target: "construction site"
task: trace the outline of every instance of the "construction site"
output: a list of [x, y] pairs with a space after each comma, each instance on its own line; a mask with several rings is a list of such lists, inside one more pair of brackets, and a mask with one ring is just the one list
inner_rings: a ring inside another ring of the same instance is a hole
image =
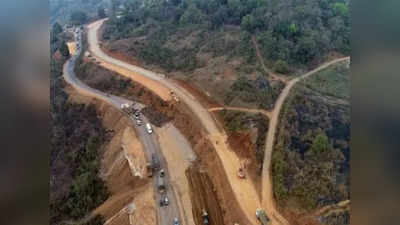
[[210, 95], [189, 82], [171, 77], [161, 72], [148, 70], [137, 60], [111, 50], [102, 40], [102, 27], [107, 19], [97, 20], [78, 29], [70, 29], [74, 38], [67, 43], [71, 56], [63, 66], [62, 76], [65, 83], [63, 89], [68, 97], [67, 102], [85, 107], [93, 107], [97, 118], [106, 132], [96, 153], [101, 157], [97, 174], [107, 189], [106, 197], [84, 215], [70, 218], [54, 217], [58, 224], [87, 224], [99, 215], [102, 220], [101, 224], [114, 225], [239, 225], [318, 224], [318, 219], [322, 214], [327, 215], [350, 210], [349, 200], [330, 206], [326, 206], [307, 214], [302, 221], [281, 208], [275, 201], [271, 173], [272, 152], [274, 148], [274, 138], [281, 107], [291, 88], [297, 81], [331, 65], [349, 59], [343, 58], [335, 59], [297, 78], [293, 79], [273, 73], [273, 79], [279, 82], [281, 94], [274, 97], [275, 103], [261, 109], [227, 106], [217, 103]]

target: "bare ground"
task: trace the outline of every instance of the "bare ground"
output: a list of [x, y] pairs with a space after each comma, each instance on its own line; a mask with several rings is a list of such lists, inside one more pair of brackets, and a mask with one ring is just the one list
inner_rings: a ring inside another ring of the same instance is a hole
[[86, 104], [94, 103], [102, 119], [104, 125], [112, 135], [112, 138], [106, 147], [103, 156], [101, 172], [110, 192], [110, 197], [92, 213], [102, 215], [109, 224], [129, 224], [129, 218], [127, 213], [123, 209], [129, 204], [133, 202], [136, 206], [136, 210], [133, 218], [141, 222], [136, 224], [156, 225], [156, 212], [151, 181], [147, 178], [134, 177], [124, 155], [124, 150], [122, 147], [123, 144], [129, 156], [133, 158], [138, 168], [144, 168], [146, 161], [142, 147], [134, 131], [129, 125], [129, 119], [113, 107], [107, 104], [79, 94], [75, 90], [68, 86], [66, 89], [70, 96], [70, 101]]

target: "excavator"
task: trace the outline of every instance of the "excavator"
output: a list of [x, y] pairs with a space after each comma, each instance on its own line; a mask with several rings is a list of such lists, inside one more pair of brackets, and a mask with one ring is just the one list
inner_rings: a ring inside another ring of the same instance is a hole
[[244, 179], [246, 178], [246, 174], [245, 172], [246, 168], [246, 164], [245, 162], [241, 162], [240, 165], [238, 172], [238, 174], [237, 174], [240, 179]]

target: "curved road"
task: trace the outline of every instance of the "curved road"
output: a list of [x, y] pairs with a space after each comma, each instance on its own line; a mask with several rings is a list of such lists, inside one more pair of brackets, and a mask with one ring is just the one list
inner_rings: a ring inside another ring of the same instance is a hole
[[274, 204], [272, 184], [270, 177], [270, 167], [274, 141], [275, 141], [275, 135], [279, 117], [280, 111], [283, 104], [293, 86], [299, 81], [336, 63], [351, 59], [348, 57], [344, 57], [346, 58], [341, 58], [330, 61], [307, 73], [289, 81], [279, 96], [276, 102], [270, 118], [269, 127], [266, 140], [262, 176], [262, 205], [264, 209], [269, 213], [267, 214], [274, 216], [279, 221], [283, 224], [290, 224], [278, 213]]
[[[145, 150], [145, 153], [149, 161], [154, 153], [159, 159], [161, 168], [163, 168], [166, 172], [164, 177], [167, 188], [166, 193], [162, 196], [167, 196], [169, 200], [169, 205], [163, 207], [157, 208], [157, 220], [159, 225], [169, 225], [173, 223], [173, 220], [176, 216], [182, 222], [181, 212], [179, 210], [177, 197], [173, 188], [169, 181], [170, 178], [166, 161], [161, 152], [157, 136], [154, 132], [150, 136], [147, 132], [144, 125], [140, 126], [137, 126], [134, 118], [132, 118], [132, 123]], [[104, 101], [120, 110], [120, 106], [125, 103], [134, 104], [132, 101], [116, 96], [107, 94], [86, 85], [77, 78], [74, 71], [76, 60], [81, 52], [81, 48], [78, 48], [76, 54], [69, 59], [65, 64], [63, 70], [63, 76], [65, 80], [79, 92], [84, 95]], [[153, 185], [156, 198], [156, 206], [158, 206], [161, 195], [157, 191], [157, 181], [158, 173], [155, 173], [153, 179]], [[149, 122], [146, 118], [141, 115], [144, 124], [145, 123]], [[79, 42], [81, 38], [77, 38]], [[139, 106], [138, 109], [142, 107], [143, 106]]]
[[[199, 119], [208, 133], [209, 133], [209, 138], [215, 149], [222, 163], [233, 191], [238, 202], [239, 206], [246, 216], [248, 221], [252, 224], [258, 224], [255, 214], [256, 209], [260, 206], [260, 199], [254, 186], [249, 179], [241, 180], [237, 177], [237, 171], [239, 170], [240, 160], [233, 151], [229, 149], [229, 147], [226, 143], [227, 137], [225, 133], [219, 130], [214, 120], [206, 108], [202, 106], [196, 98], [183, 88], [156, 73], [111, 57], [109, 56], [100, 49], [98, 39], [98, 30], [106, 19], [103, 19], [88, 25], [88, 36], [89, 50], [97, 60], [101, 62], [100, 65], [107, 64], [115, 66], [106, 68], [119, 72], [115, 67], [116, 67], [131, 71], [137, 75], [131, 76], [133, 75], [127, 76], [130, 78], [140, 82], [139, 76], [143, 76], [149, 78], [170, 90], [173, 90], [180, 100], [186, 103], [192, 111]], [[150, 89], [154, 90], [156, 88], [147, 86]], [[133, 76], [137, 76], [139, 80], [138, 80]], [[126, 76], [126, 74], [120, 74]], [[157, 91], [153, 91], [157, 94]]]

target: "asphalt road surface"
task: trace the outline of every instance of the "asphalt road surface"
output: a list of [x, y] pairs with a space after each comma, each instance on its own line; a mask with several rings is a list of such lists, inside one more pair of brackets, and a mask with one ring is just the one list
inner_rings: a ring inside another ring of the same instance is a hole
[[[140, 126], [136, 125], [136, 120], [132, 115], [128, 115], [132, 121], [132, 126], [135, 127], [136, 132], [145, 150], [145, 154], [149, 162], [151, 161], [153, 153], [157, 157], [160, 163], [160, 168], [164, 169], [165, 175], [163, 178], [165, 182], [166, 188], [165, 192], [161, 195], [158, 191], [158, 178], [159, 174], [158, 172], [153, 174], [153, 181], [154, 192], [157, 208], [157, 224], [162, 225], [172, 225], [174, 218], [178, 218], [181, 224], [183, 224], [178, 206], [177, 196], [175, 194], [172, 187], [169, 182], [170, 178], [165, 158], [162, 154], [158, 141], [157, 135], [154, 131], [154, 128], [152, 134], [148, 134], [146, 129], [145, 124], [150, 122], [140, 113], [140, 118], [144, 123]], [[75, 63], [82, 50], [80, 42], [81, 40], [79, 32], [75, 37], [78, 44], [76, 55], [72, 56], [65, 64], [63, 74], [64, 79], [81, 93], [90, 97], [92, 97], [108, 103], [121, 110], [121, 104], [127, 103], [132, 105], [139, 111], [143, 106], [126, 99], [116, 96], [107, 94], [86, 85], [77, 78], [74, 72]], [[160, 207], [159, 204], [161, 198], [166, 196], [169, 201], [169, 205]]]

